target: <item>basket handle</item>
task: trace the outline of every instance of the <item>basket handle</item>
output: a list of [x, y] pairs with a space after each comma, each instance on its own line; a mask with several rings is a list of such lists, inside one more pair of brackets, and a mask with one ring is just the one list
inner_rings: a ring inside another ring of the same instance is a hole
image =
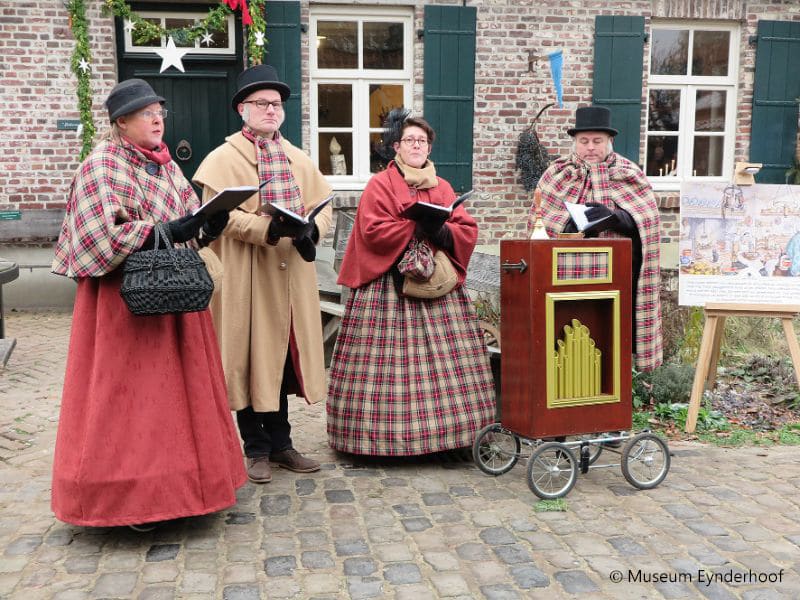
[[555, 105], [555, 103], [550, 103], [542, 107], [536, 115], [529, 126], [525, 130], [528, 131], [532, 130], [535, 124], [543, 112], [549, 108]]
[[[160, 222], [154, 226], [155, 233], [154, 240], [154, 250], [159, 250], [163, 235], [164, 249], [169, 249], [174, 247], [174, 245], [169, 228], [166, 223]], [[155, 266], [156, 254], [157, 253], [153, 252], [150, 267], [151, 272]], [[180, 270], [177, 259], [173, 253], [172, 259], [176, 271]]]

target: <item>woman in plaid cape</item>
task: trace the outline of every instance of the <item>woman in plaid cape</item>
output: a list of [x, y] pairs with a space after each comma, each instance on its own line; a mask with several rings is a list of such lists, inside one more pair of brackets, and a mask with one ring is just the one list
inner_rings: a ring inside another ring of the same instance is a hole
[[53, 467], [52, 508], [58, 519], [80, 526], [132, 526], [219, 511], [236, 503], [235, 491], [246, 479], [226, 394], [220, 355], [209, 311], [155, 316], [134, 316], [120, 297], [121, 265], [131, 253], [153, 244], [153, 223], [166, 221], [175, 241], [191, 241], [202, 228], [208, 238], [220, 234], [228, 215], [214, 216], [204, 225], [203, 218], [190, 215], [200, 202], [162, 142], [164, 123], [163, 99], [142, 79], [130, 79], [115, 86], [106, 103], [112, 123], [112, 134], [95, 148], [80, 167], [72, 184], [52, 271], [78, 280]]
[[[588, 205], [586, 216], [590, 222], [603, 219], [600, 223], [584, 231], [585, 237], [627, 237], [632, 239], [634, 307], [633, 321], [635, 364], [639, 371], [650, 371], [662, 363], [662, 339], [661, 328], [659, 250], [660, 220], [657, 205], [649, 183], [644, 174], [635, 164], [611, 150], [611, 139], [618, 131], [610, 127], [610, 111], [603, 107], [591, 106], [577, 109], [574, 127], [567, 132], [575, 138], [575, 152], [566, 158], [558, 159], [547, 168], [538, 185], [542, 197], [541, 212], [545, 227], [551, 238], [562, 232], [577, 231], [564, 205], [564, 201]], [[533, 205], [528, 225], [531, 230], [536, 216]], [[574, 265], [574, 267], [591, 269], [593, 265]]]
[[[407, 118], [404, 112], [389, 117], [399, 123], [391, 143], [397, 155], [384, 171], [372, 177], [362, 196], [340, 272], [339, 283], [354, 289], [345, 309], [331, 366], [327, 410], [329, 443], [334, 449], [360, 455], [386, 456], [417, 455], [471, 446], [478, 430], [494, 419], [494, 388], [484, 343], [472, 304], [462, 285], [477, 236], [476, 223], [460, 205], [445, 223], [415, 222], [399, 215], [417, 200], [448, 207], [456, 197], [449, 183], [435, 175], [434, 164], [427, 159], [435, 133], [423, 119]], [[458, 274], [459, 283], [451, 292], [439, 298], [425, 300], [403, 296], [398, 262], [420, 241], [447, 253]]]

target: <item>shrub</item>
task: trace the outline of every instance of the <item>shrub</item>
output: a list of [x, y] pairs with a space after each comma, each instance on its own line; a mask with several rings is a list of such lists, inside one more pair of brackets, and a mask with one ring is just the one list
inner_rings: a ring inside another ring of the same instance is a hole
[[652, 371], [645, 373], [635, 372], [633, 376], [633, 389], [634, 405], [638, 408], [648, 405], [670, 404], [688, 402], [691, 392], [694, 376], [694, 369], [691, 365], [666, 363]]

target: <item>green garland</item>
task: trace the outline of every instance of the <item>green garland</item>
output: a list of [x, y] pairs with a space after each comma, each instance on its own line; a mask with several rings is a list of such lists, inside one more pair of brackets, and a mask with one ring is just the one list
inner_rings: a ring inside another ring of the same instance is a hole
[[[144, 19], [134, 12], [126, 0], [105, 0], [104, 12], [128, 20], [133, 24], [132, 37], [135, 43], [143, 43], [155, 38], [171, 36], [182, 41], [193, 42], [204, 35], [205, 31], [218, 31], [223, 30], [227, 16], [233, 13], [224, 2], [209, 10], [208, 16], [203, 20], [188, 27], [168, 29], [161, 27], [160, 25]], [[256, 31], [264, 32], [266, 25], [263, 15], [265, 0], [249, 0], [249, 11], [254, 24], [248, 28], [247, 37], [247, 45], [248, 65], [260, 64], [263, 53], [263, 47], [258, 45]]]
[[96, 130], [92, 114], [92, 92], [90, 82], [90, 69], [81, 69], [81, 61], [85, 61], [85, 64], [91, 64], [91, 57], [88, 38], [88, 25], [84, 0], [69, 0], [69, 6], [70, 22], [73, 35], [76, 41], [76, 45], [71, 58], [71, 69], [78, 81], [77, 91], [78, 105], [82, 127], [81, 135], [82, 143], [80, 155], [80, 160], [84, 159], [90, 151]]
[[[91, 58], [85, 0], [68, 0], [67, 7], [71, 29], [76, 43], [71, 59], [71, 69], [78, 81], [77, 92], [80, 117], [82, 146], [79, 160], [84, 159], [91, 150], [92, 144], [96, 131], [92, 113], [92, 92], [90, 82], [90, 68], [81, 68], [82, 60], [84, 65], [91, 65]], [[142, 18], [134, 12], [126, 0], [104, 0], [103, 13], [130, 20], [133, 25], [132, 35], [134, 42], [141, 43], [151, 39], [172, 36], [181, 40], [193, 42], [209, 31], [223, 30], [228, 15], [232, 14], [231, 9], [223, 2], [211, 9], [205, 19], [188, 27], [176, 29], [166, 29]], [[262, 37], [262, 45], [258, 44], [257, 32], [265, 33], [266, 23], [263, 15], [265, 0], [249, 0], [248, 5], [253, 24], [247, 28], [247, 65], [251, 66], [262, 63], [264, 46], [268, 41]]]

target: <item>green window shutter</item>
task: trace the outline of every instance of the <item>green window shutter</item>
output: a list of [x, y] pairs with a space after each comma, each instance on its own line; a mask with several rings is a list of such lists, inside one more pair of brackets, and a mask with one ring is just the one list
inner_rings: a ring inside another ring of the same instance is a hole
[[597, 16], [595, 21], [594, 73], [592, 102], [596, 105], [604, 106], [610, 109], [612, 114], [612, 127], [620, 131], [614, 141], [614, 150], [635, 163], [640, 164], [641, 106], [644, 43], [644, 17], [610, 16]]
[[798, 115], [798, 104], [796, 99], [800, 96], [800, 79], [798, 61], [800, 54], [800, 22], [763, 21], [758, 22], [756, 60], [750, 145], [750, 161], [763, 163], [762, 170], [755, 176], [758, 183], [786, 183], [785, 172], [792, 166], [796, 143]]
[[476, 8], [456, 6], [424, 6], [424, 117], [436, 131], [437, 136], [431, 156], [436, 166], [438, 174], [452, 184], [456, 191], [466, 191], [472, 187], [473, 123], [474, 111]]
[[301, 110], [301, 48], [300, 1], [288, 1], [270, 0], [265, 3], [266, 21], [266, 56], [264, 62], [275, 67], [279, 76], [290, 87], [291, 95], [285, 106], [285, 119], [280, 132], [295, 146], [302, 147]]

